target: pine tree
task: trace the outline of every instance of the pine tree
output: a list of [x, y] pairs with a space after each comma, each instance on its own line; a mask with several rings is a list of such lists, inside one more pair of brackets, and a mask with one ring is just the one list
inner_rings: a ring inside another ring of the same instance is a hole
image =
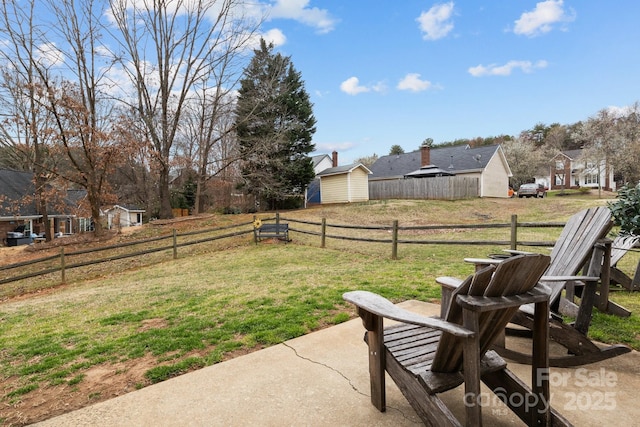
[[242, 160], [242, 173], [245, 188], [272, 208], [283, 206], [283, 202], [293, 196], [300, 199], [306, 187], [314, 177], [313, 165], [308, 154], [314, 150], [312, 139], [316, 121], [313, 115], [312, 106], [299, 72], [295, 70], [290, 58], [273, 53], [273, 45], [261, 40], [260, 49], [254, 50], [254, 56], [244, 72], [236, 108], [236, 120], [237, 134]]

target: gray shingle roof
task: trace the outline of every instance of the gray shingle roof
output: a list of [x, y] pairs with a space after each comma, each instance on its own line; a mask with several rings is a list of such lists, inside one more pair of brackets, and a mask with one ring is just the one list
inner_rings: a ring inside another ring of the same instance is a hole
[[[4, 169], [0, 169], [0, 217], [7, 217], [19, 215], [25, 217], [41, 216], [35, 204], [35, 186], [33, 180], [33, 173]], [[49, 215], [69, 215], [78, 205], [82, 199], [86, 197], [86, 190], [81, 189], [79, 190], [67, 190], [62, 201], [64, 202], [64, 207], [57, 206], [48, 206]]]
[[314, 168], [325, 158], [328, 158], [330, 162], [331, 161], [331, 157], [330, 156], [326, 154], [321, 154], [323, 155], [316, 155], [311, 157], [311, 158]]
[[349, 172], [359, 167], [363, 168], [367, 173], [370, 172], [368, 168], [360, 163], [356, 163], [358, 164], [353, 164], [335, 167], [329, 168], [322, 171], [316, 176], [324, 176], [340, 174]]
[[575, 150], [570, 150], [562, 151], [562, 154], [566, 156], [572, 160], [575, 160], [579, 158], [583, 153], [583, 149], [573, 149]]
[[[457, 174], [465, 171], [478, 170], [484, 169], [499, 148], [499, 145], [483, 146], [475, 148], [471, 148], [467, 145], [440, 147], [431, 148], [430, 153], [430, 163], [439, 168]], [[371, 178], [377, 178], [400, 177], [420, 169], [421, 167], [421, 151], [417, 150], [412, 152], [396, 155], [389, 155], [381, 157], [370, 167], [372, 173]]]
[[38, 215], [35, 203], [32, 197], [35, 191], [32, 173], [5, 169], [0, 169], [0, 216], [9, 216], [13, 215], [30, 216]]

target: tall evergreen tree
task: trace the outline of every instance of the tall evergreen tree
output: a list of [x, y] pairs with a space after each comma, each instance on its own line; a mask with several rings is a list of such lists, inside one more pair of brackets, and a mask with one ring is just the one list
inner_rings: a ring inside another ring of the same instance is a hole
[[254, 50], [254, 56], [244, 72], [236, 108], [236, 121], [238, 141], [242, 160], [242, 174], [246, 189], [260, 200], [266, 202], [269, 208], [276, 208], [285, 200], [292, 196], [303, 196], [305, 188], [314, 177], [313, 165], [308, 154], [314, 150], [312, 137], [316, 129], [311, 103], [300, 74], [294, 67], [290, 58], [273, 53], [274, 46], [262, 40], [259, 49]]

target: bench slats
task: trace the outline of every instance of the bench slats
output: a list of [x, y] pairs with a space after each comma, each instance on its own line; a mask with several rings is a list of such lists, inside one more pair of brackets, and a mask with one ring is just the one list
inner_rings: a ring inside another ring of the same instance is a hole
[[257, 233], [256, 237], [258, 241], [259, 240], [270, 238], [275, 238], [286, 241], [290, 241], [288, 233], [289, 231], [289, 223], [276, 223], [274, 224], [263, 224], [257, 229]]

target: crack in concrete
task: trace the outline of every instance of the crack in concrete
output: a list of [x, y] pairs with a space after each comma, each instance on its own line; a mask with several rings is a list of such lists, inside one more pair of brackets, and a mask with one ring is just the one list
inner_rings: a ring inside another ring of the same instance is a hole
[[[361, 395], [366, 397], [370, 397], [370, 395], [359, 390], [347, 376], [337, 369], [324, 363], [316, 361], [307, 357], [300, 355], [297, 350], [293, 347], [284, 342], [282, 344], [286, 347], [293, 351], [296, 356], [301, 359], [326, 368], [336, 373], [346, 380], [352, 389], [357, 393]], [[391, 409], [396, 411], [401, 414], [401, 416], [407, 420], [416, 424], [417, 425], [422, 425], [422, 422], [416, 422], [413, 418], [406, 415], [403, 411], [398, 408], [393, 407], [387, 405], [387, 409]]]

